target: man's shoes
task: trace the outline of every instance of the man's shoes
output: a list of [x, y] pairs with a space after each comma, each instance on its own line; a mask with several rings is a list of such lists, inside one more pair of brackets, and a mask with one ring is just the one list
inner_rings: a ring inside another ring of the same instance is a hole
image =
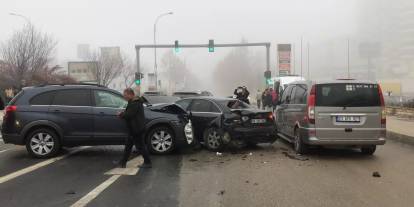
[[145, 168], [152, 168], [152, 164], [150, 163], [144, 163], [142, 164], [137, 167], [142, 168], [144, 169]]
[[123, 161], [119, 161], [117, 165], [118, 165], [119, 168], [126, 168], [126, 162]]

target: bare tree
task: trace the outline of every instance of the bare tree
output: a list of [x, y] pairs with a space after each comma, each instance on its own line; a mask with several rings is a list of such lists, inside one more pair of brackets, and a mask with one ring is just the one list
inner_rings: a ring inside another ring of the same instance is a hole
[[123, 81], [124, 86], [125, 88], [129, 88], [133, 85], [135, 77], [135, 73], [136, 71], [134, 66], [131, 62], [129, 58], [125, 58], [124, 66], [122, 72], [121, 76]]
[[91, 61], [93, 61], [97, 62], [96, 74], [96, 80], [100, 85], [109, 86], [114, 80], [115, 79], [120, 76], [123, 71], [124, 71], [125, 67], [130, 67], [125, 63], [126, 59], [126, 55], [121, 54], [118, 56], [104, 56], [99, 52], [94, 52], [91, 56]]
[[9, 40], [1, 44], [0, 51], [0, 58], [4, 61], [0, 70], [7, 72], [1, 74], [3, 80], [8, 82], [11, 86], [20, 89], [25, 85], [29, 85], [32, 80], [34, 75], [48, 67], [48, 65], [51, 61], [57, 43], [49, 34], [45, 34], [38, 30], [31, 24], [26, 24], [21, 30], [15, 31]]

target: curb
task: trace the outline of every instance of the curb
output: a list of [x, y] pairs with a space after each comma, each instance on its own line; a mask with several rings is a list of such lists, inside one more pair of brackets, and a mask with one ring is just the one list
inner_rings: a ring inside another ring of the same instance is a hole
[[386, 134], [387, 139], [403, 143], [405, 144], [414, 145], [414, 137], [409, 136], [397, 133], [390, 131], [387, 130], [387, 136]]

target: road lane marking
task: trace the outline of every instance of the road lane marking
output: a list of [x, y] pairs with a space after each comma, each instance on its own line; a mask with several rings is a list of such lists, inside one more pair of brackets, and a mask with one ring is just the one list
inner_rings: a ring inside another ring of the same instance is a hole
[[85, 206], [94, 199], [102, 192], [118, 179], [122, 176], [120, 175], [114, 175], [112, 176], [101, 184], [86, 195], [83, 197], [78, 201], [72, 205], [70, 206], [73, 207], [83, 207]]
[[10, 150], [8, 149], [4, 150], [0, 150], [0, 154], [5, 152]]
[[72, 207], [85, 207], [101, 193], [111, 185], [123, 175], [136, 175], [139, 171], [138, 165], [143, 163], [143, 160], [141, 156], [138, 156], [128, 162], [126, 168], [115, 168], [105, 173], [105, 175], [112, 175], [111, 177], [102, 183], [83, 197], [71, 206]]
[[36, 164], [25, 168], [20, 170], [1, 177], [0, 178], [0, 184], [1, 184], [16, 178], [22, 175], [29, 173], [42, 167], [46, 166], [55, 162], [63, 159], [69, 156], [87, 148], [91, 148], [89, 147], [82, 147], [69, 152], [69, 153], [58, 157], [52, 158], [49, 159]]
[[126, 168], [115, 168], [105, 173], [105, 175], [135, 175], [138, 173], [139, 169], [137, 166], [142, 163], [143, 163], [143, 158], [140, 156], [137, 157], [133, 159], [128, 162]]

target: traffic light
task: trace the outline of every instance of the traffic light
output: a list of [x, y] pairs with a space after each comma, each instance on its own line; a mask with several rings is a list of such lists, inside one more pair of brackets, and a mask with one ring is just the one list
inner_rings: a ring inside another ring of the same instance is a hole
[[211, 39], [210, 38], [208, 46], [209, 50], [209, 52], [214, 52], [214, 41], [215, 40]]
[[264, 76], [266, 80], [266, 82], [268, 85], [272, 84], [271, 75], [271, 71], [270, 70], [266, 70], [264, 73]]
[[141, 81], [143, 77], [143, 74], [141, 73], [136, 72], [135, 75], [135, 81], [134, 81], [136, 85], [141, 85]]
[[175, 40], [174, 47], [175, 52], [178, 53], [180, 49], [179, 47], [179, 43], [178, 40]]

